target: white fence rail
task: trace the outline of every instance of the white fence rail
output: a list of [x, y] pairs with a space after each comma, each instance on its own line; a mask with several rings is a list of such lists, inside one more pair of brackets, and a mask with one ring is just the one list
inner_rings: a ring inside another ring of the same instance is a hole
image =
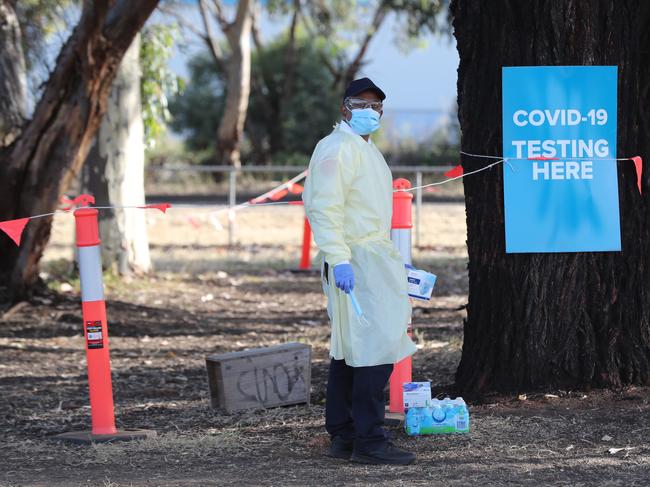
[[[162, 172], [181, 172], [186, 173], [190, 172], [216, 174], [221, 173], [228, 174], [228, 206], [233, 208], [237, 203], [237, 183], [238, 175], [246, 173], [271, 174], [283, 173], [298, 174], [307, 168], [302, 166], [243, 166], [237, 169], [231, 166], [215, 165], [167, 165], [162, 167], [149, 167], [149, 171]], [[423, 185], [423, 174], [441, 174], [451, 169], [454, 166], [420, 166], [398, 165], [391, 167], [392, 172], [401, 176], [411, 174], [415, 176], [415, 181], [411, 180], [415, 188]], [[420, 219], [422, 203], [422, 188], [415, 190], [415, 245], [420, 246]], [[231, 215], [228, 222], [229, 240], [230, 245], [235, 244], [235, 226], [234, 215]]]

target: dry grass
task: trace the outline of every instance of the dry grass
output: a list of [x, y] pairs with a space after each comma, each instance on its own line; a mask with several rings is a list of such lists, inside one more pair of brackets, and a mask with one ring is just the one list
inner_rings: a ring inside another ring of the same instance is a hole
[[[228, 214], [223, 212], [211, 217], [220, 207], [195, 209], [180, 206], [169, 209], [167, 214], [148, 209], [147, 217], [152, 256], [156, 269], [162, 272], [185, 273], [200, 273], [239, 270], [250, 268], [274, 268], [278, 269], [296, 266], [300, 257], [303, 229], [304, 211], [301, 207], [286, 206], [249, 208], [236, 213], [235, 230], [238, 246], [233, 249], [228, 248]], [[414, 259], [466, 258], [465, 239], [465, 222], [464, 205], [455, 203], [424, 204], [421, 219], [421, 251], [414, 251]], [[73, 256], [74, 230], [74, 219], [68, 214], [60, 214], [54, 218], [52, 241], [44, 257], [45, 263], [60, 260], [72, 261]], [[212, 222], [216, 218], [224, 229], [217, 229]], [[317, 251], [313, 246], [312, 255]]]

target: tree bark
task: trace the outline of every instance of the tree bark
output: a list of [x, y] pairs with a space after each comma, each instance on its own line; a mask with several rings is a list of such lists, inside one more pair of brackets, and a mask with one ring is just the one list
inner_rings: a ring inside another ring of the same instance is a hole
[[[650, 383], [650, 231], [647, 195], [639, 196], [632, 162], [620, 162], [618, 168], [623, 252], [617, 253], [505, 254], [502, 168], [498, 167], [464, 179], [468, 234], [469, 272], [469, 297], [461, 362], [456, 375], [457, 383], [466, 394], [493, 390], [510, 391], [530, 389], [608, 387]], [[536, 65], [617, 65], [619, 70], [618, 156], [650, 156], [650, 126], [648, 122], [650, 73], [648, 61], [650, 5], [640, 0], [613, 0], [594, 2], [575, 0], [453, 0], [451, 7], [459, 54], [458, 102], [464, 152], [499, 155], [502, 149], [501, 66]], [[487, 165], [485, 160], [463, 157], [465, 172]]]
[[224, 32], [230, 48], [230, 55], [227, 65], [226, 101], [223, 115], [217, 131], [217, 152], [219, 164], [227, 165], [240, 166], [240, 143], [242, 138], [249, 100], [251, 71], [251, 33], [253, 0], [239, 0], [235, 21], [226, 28]]
[[[94, 195], [97, 206], [141, 206], [145, 204], [144, 178], [144, 128], [141, 105], [140, 38], [138, 34], [124, 56], [111, 89], [107, 106], [94, 146], [83, 169], [83, 181], [87, 191]], [[116, 209], [103, 211], [99, 222], [102, 242], [102, 259], [104, 268], [112, 268], [122, 275], [134, 272], [140, 274], [148, 272], [151, 267], [145, 213], [141, 211]]]
[[[157, 5], [158, 0], [140, 0], [136, 5], [130, 0], [85, 0], [79, 23], [59, 54], [55, 69], [50, 76], [32, 119], [12, 145], [0, 150], [0, 194], [4, 195], [0, 203], [0, 221], [51, 212], [56, 208], [60, 196], [78, 172], [87, 155], [104, 113], [110, 88], [121, 59], [134, 37]], [[15, 298], [25, 295], [38, 280], [38, 264], [50, 235], [51, 217], [31, 220], [24, 231], [22, 245], [17, 249], [3, 238], [0, 251], [0, 268], [10, 273], [10, 288]]]
[[15, 2], [7, 0], [0, 0], [0, 147], [8, 145], [17, 137], [26, 116], [27, 108], [27, 77], [25, 60], [22, 45], [22, 37], [20, 25], [14, 8]]

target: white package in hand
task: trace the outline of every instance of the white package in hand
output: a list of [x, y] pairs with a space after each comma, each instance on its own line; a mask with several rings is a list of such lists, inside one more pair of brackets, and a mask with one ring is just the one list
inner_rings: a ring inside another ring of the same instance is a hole
[[411, 267], [407, 267], [408, 275], [408, 293], [410, 297], [421, 300], [428, 300], [431, 298], [432, 292], [436, 282], [437, 276], [431, 273]]

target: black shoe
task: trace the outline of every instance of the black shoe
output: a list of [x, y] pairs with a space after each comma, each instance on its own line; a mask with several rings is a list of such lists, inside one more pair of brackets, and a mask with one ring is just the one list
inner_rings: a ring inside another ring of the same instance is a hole
[[352, 462], [368, 464], [380, 464], [403, 465], [407, 465], [412, 464], [415, 460], [415, 454], [395, 447], [392, 443], [386, 442], [376, 449], [368, 451], [361, 451], [357, 449], [354, 450], [350, 459]]
[[352, 454], [353, 450], [353, 441], [346, 440], [338, 436], [332, 438], [328, 453], [328, 456], [335, 458], [337, 458], [349, 460]]

